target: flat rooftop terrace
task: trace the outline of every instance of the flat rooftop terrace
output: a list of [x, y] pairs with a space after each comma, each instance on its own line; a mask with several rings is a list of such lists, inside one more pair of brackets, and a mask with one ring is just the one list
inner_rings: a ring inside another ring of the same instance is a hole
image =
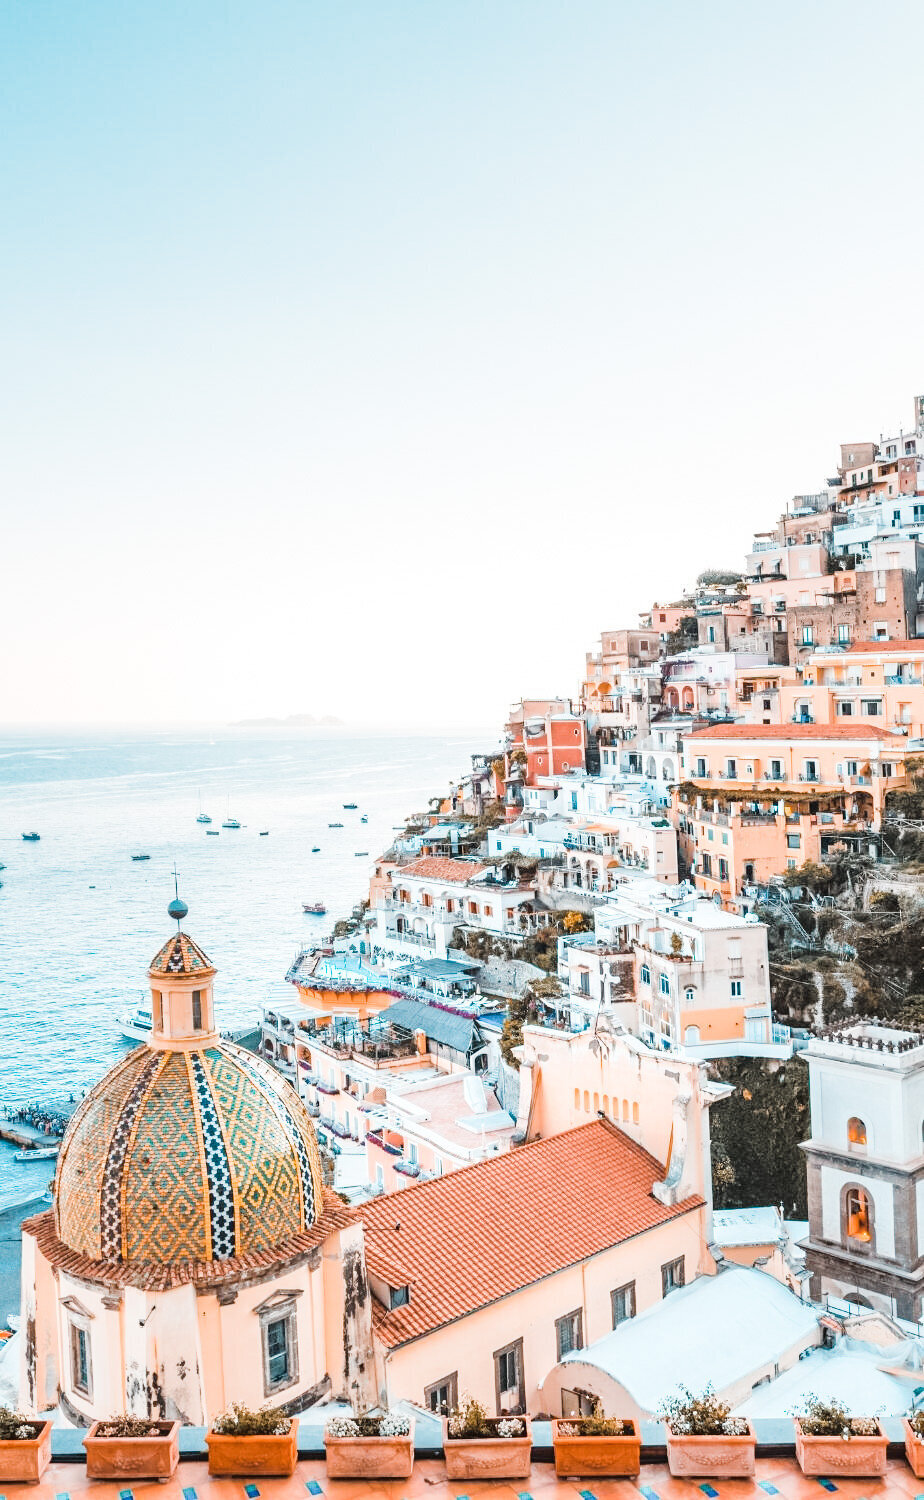
[[233, 1500], [308, 1500], [312, 1496], [343, 1500], [471, 1500], [488, 1496], [501, 1500], [693, 1500], [821, 1500], [834, 1493], [842, 1500], [871, 1500], [875, 1496], [895, 1496], [897, 1500], [911, 1500], [924, 1490], [924, 1481], [916, 1479], [904, 1460], [891, 1461], [885, 1479], [806, 1479], [793, 1456], [758, 1458], [755, 1480], [681, 1480], [671, 1477], [665, 1464], [644, 1464], [637, 1480], [600, 1478], [556, 1479], [553, 1463], [533, 1463], [529, 1480], [447, 1480], [443, 1459], [418, 1459], [408, 1480], [329, 1479], [323, 1461], [301, 1460], [289, 1479], [210, 1479], [204, 1462], [182, 1462], [173, 1478], [164, 1482], [88, 1481], [83, 1464], [54, 1462], [38, 1485], [7, 1485], [8, 1496], [21, 1495], [40, 1500], [75, 1500], [92, 1492], [102, 1500]]

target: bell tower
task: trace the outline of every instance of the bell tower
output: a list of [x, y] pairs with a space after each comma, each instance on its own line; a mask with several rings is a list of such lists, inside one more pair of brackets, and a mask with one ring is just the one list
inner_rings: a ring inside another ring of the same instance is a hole
[[153, 1024], [149, 1045], [154, 1049], [175, 1050], [193, 1050], [217, 1043], [220, 1039], [215, 1026], [213, 983], [216, 971], [204, 953], [181, 929], [181, 923], [188, 913], [188, 907], [178, 896], [168, 905], [168, 915], [177, 922], [177, 931], [153, 959], [149, 971]]

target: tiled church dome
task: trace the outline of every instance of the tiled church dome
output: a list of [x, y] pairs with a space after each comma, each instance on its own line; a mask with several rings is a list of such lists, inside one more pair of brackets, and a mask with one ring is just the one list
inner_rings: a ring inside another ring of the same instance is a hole
[[[56, 1230], [62, 1243], [92, 1259], [113, 1262], [217, 1261], [272, 1249], [312, 1225], [322, 1210], [323, 1196], [320, 1159], [312, 1122], [295, 1091], [268, 1063], [214, 1035], [197, 1050], [141, 1046], [114, 1067], [79, 1105], [67, 1129], [59, 1157], [55, 1193]], [[203, 954], [181, 933], [155, 958], [151, 976], [214, 971]]]

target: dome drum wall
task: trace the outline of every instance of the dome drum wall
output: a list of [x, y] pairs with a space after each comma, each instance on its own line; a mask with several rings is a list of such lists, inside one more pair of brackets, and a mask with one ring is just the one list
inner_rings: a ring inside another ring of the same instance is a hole
[[295, 1092], [268, 1064], [230, 1043], [218, 1040], [212, 1045], [179, 1048], [139, 1047], [83, 1099], [67, 1130], [59, 1158], [55, 1195], [56, 1229], [61, 1242], [83, 1255], [112, 1264], [220, 1260], [272, 1249], [313, 1225], [324, 1207], [320, 1160], [311, 1119]]

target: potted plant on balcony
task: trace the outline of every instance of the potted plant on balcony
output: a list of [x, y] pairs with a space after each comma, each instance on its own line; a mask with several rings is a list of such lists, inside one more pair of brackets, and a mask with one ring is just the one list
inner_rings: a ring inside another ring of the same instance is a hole
[[809, 1395], [803, 1410], [794, 1413], [796, 1456], [806, 1476], [826, 1476], [833, 1473], [858, 1477], [872, 1477], [885, 1475], [888, 1438], [877, 1416], [867, 1417], [852, 1417], [842, 1403]]
[[916, 1477], [924, 1477], [924, 1410], [916, 1410], [912, 1408], [908, 1415], [903, 1418], [904, 1442], [907, 1461]]
[[659, 1414], [666, 1426], [668, 1464], [672, 1474], [678, 1477], [751, 1477], [755, 1472], [755, 1433], [748, 1419], [730, 1416], [730, 1405], [721, 1401], [710, 1385], [698, 1396], [682, 1385], [676, 1396], [662, 1403]]
[[449, 1479], [529, 1478], [531, 1466], [532, 1435], [530, 1420], [525, 1416], [489, 1417], [481, 1403], [471, 1397], [463, 1397], [462, 1402], [443, 1419], [443, 1442], [447, 1473]]
[[179, 1421], [154, 1420], [133, 1415], [117, 1415], [94, 1423], [83, 1441], [87, 1456], [87, 1477], [102, 1479], [117, 1479], [127, 1477], [142, 1479], [166, 1479], [174, 1473], [179, 1459]]
[[290, 1476], [294, 1471], [297, 1460], [297, 1420], [276, 1406], [252, 1410], [241, 1403], [233, 1403], [227, 1410], [216, 1418], [206, 1436], [209, 1456], [208, 1465], [210, 1474], [224, 1476], [260, 1475], [265, 1476]]
[[52, 1422], [29, 1417], [8, 1407], [0, 1406], [0, 1482], [38, 1482], [49, 1464]]
[[414, 1419], [396, 1412], [387, 1411], [377, 1415], [357, 1415], [334, 1418], [327, 1423], [324, 1433], [327, 1472], [330, 1478], [408, 1478], [412, 1473], [414, 1461]]
[[590, 1416], [552, 1419], [552, 1436], [556, 1473], [558, 1477], [589, 1475], [608, 1476], [636, 1476], [640, 1471], [641, 1438], [638, 1424], [634, 1419], [608, 1418], [604, 1415], [600, 1402], [596, 1401]]

